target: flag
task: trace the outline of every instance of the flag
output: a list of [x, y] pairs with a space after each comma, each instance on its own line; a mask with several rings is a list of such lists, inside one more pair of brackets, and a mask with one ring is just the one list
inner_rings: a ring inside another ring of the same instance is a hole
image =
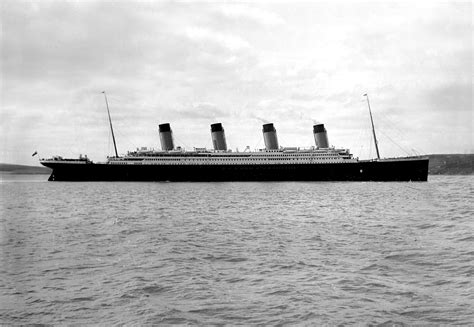
[[366, 94], [363, 94], [363, 96], [367, 96], [367, 92]]
[[37, 151], [36, 151], [31, 155], [33, 156], [37, 155]]

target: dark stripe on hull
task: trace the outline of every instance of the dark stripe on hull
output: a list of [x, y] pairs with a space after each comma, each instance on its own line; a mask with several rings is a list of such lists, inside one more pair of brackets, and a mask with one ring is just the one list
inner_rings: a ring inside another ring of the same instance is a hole
[[354, 163], [308, 164], [254, 165], [123, 165], [101, 164], [74, 164], [47, 162], [42, 164], [53, 169], [52, 175], [49, 180], [56, 181], [427, 181], [428, 171], [428, 159], [386, 161], [362, 161]]

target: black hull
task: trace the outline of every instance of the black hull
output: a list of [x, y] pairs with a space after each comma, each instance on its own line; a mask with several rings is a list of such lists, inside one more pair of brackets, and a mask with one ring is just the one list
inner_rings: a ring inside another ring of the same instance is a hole
[[393, 160], [365, 161], [346, 163], [306, 164], [243, 165], [118, 165], [103, 163], [78, 164], [59, 162], [42, 162], [43, 165], [53, 169], [49, 181], [427, 181], [428, 173], [428, 158], [409, 158]]

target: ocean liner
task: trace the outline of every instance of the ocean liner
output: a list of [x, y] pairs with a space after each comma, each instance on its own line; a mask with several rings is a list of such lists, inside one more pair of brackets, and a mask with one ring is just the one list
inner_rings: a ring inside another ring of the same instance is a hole
[[81, 156], [77, 159], [68, 159], [57, 156], [47, 159], [40, 159], [41, 164], [52, 169], [49, 181], [427, 181], [428, 171], [428, 157], [380, 158], [378, 146], [369, 101], [367, 97], [377, 158], [370, 160], [358, 160], [346, 149], [329, 146], [327, 131], [323, 124], [317, 124], [312, 127], [316, 146], [306, 149], [295, 147], [283, 147], [279, 146], [276, 130], [272, 123], [263, 124], [263, 136], [265, 148], [254, 151], [249, 150], [234, 152], [227, 148], [224, 129], [221, 123], [210, 124], [213, 149], [195, 148], [191, 151], [175, 146], [171, 127], [169, 123], [159, 124], [159, 136], [162, 150], [158, 151], [141, 148], [122, 156], [118, 155], [107, 98], [104, 91], [105, 100], [115, 152], [115, 156], [108, 157], [106, 161], [94, 163], [86, 156]]

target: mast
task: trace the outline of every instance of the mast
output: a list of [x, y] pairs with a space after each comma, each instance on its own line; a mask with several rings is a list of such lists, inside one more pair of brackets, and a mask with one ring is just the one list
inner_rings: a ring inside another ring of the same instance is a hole
[[366, 94], [362, 95], [365, 96], [367, 98], [367, 102], [370, 116], [372, 128], [373, 135], [376, 151], [378, 160], [379, 158], [380, 160], [380, 156], [378, 146], [378, 142], [376, 136], [375, 129], [372, 116], [369, 99], [367, 92]]
[[105, 91], [101, 92], [104, 94], [106, 104], [108, 115], [111, 132], [114, 146], [115, 153], [115, 157], [119, 158], [118, 157], [118, 155], [114, 133], [111, 120], [109, 108], [107, 99]]

